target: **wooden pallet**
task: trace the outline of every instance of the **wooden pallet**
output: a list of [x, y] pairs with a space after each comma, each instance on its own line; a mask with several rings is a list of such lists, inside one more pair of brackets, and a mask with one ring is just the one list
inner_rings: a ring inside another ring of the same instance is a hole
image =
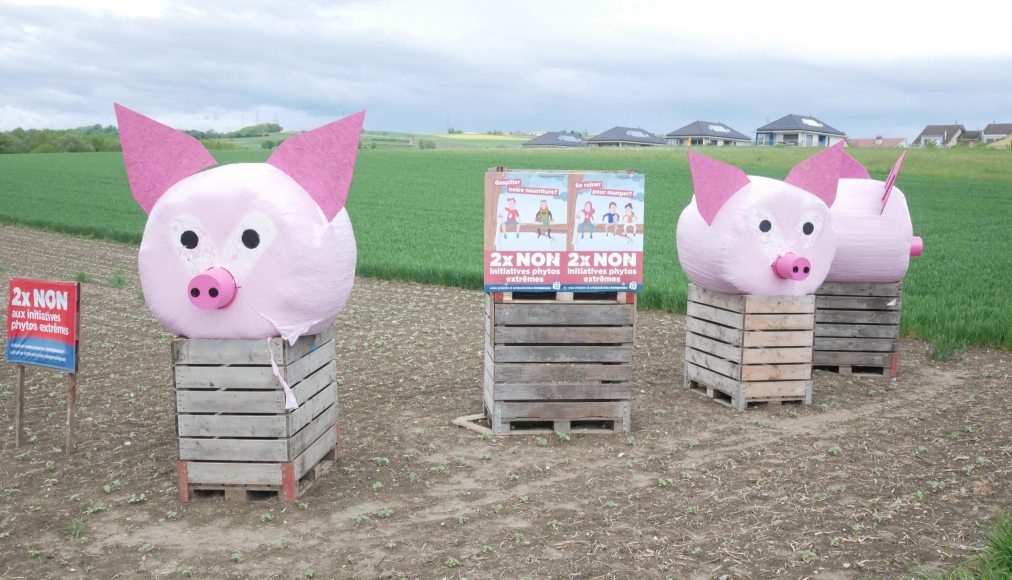
[[765, 296], [724, 294], [689, 284], [686, 325], [685, 387], [742, 411], [750, 404], [777, 402], [799, 402], [810, 405], [812, 398], [812, 353], [815, 303], [814, 296]]
[[560, 293], [486, 294], [484, 408], [494, 434], [583, 431], [629, 432], [631, 409], [632, 354], [635, 331], [635, 293]]
[[213, 490], [225, 493], [226, 498], [248, 497], [251, 492], [274, 492], [285, 502], [295, 501], [335, 460], [338, 443], [338, 397], [336, 381], [336, 358], [333, 337], [329, 332], [303, 337], [291, 346], [278, 337], [270, 341], [279, 373], [291, 387], [299, 404], [298, 409], [286, 410], [283, 390], [272, 370], [266, 340], [236, 340], [174, 339], [172, 347], [179, 455], [178, 470], [180, 501], [189, 501], [195, 491]]
[[816, 291], [816, 323], [813, 362], [816, 368], [846, 375], [862, 375], [896, 377], [898, 373], [899, 326], [902, 297], [902, 283], [836, 283], [826, 282]]

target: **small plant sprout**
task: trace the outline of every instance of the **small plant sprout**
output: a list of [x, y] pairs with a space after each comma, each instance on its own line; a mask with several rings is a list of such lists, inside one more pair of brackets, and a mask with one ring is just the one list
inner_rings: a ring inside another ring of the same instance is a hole
[[547, 446], [548, 444], [548, 439], [542, 436], [539, 436], [535, 438], [535, 442], [540, 446]]
[[481, 434], [480, 438], [484, 441], [489, 441], [493, 439], [493, 434], [488, 432], [486, 432]]
[[562, 442], [567, 442], [571, 440], [571, 436], [567, 433], [563, 432], [557, 432], [556, 434], [559, 441]]
[[658, 486], [663, 487], [667, 487], [671, 486], [674, 482], [670, 479], [666, 478], [659, 478], [657, 481]]
[[230, 558], [233, 562], [237, 563], [241, 563], [245, 561], [245, 556], [240, 552], [236, 551], [236, 552], [231, 553]]
[[114, 480], [113, 482], [103, 485], [103, 490], [106, 494], [110, 494], [114, 491], [121, 489], [121, 484], [119, 480]]
[[827, 451], [830, 455], [834, 456], [838, 456], [842, 454], [842, 449], [837, 445], [832, 445]]
[[519, 450], [519, 446], [515, 445], [508, 448], [507, 452], [510, 454], [516, 454]]
[[342, 469], [347, 475], [351, 475], [355, 474], [356, 470], [356, 468], [352, 466], [344, 466], [346, 467], [342, 467]]
[[144, 543], [139, 547], [138, 552], [142, 554], [146, 554], [150, 552], [153, 548], [153, 545], [149, 543]]
[[802, 560], [806, 562], [815, 558], [817, 554], [813, 551], [809, 550], [798, 550], [798, 555]]
[[458, 461], [458, 466], [463, 468], [470, 467], [472, 463], [468, 460], [464, 458], [460, 458]]
[[364, 514], [360, 514], [355, 516], [354, 520], [356, 525], [357, 526], [363, 523], [371, 521], [371, 519], [368, 515]]
[[524, 538], [524, 534], [522, 532], [516, 531], [513, 537], [513, 540], [515, 544], [519, 544], [523, 542]]
[[269, 511], [264, 513], [260, 515], [260, 518], [259, 518], [262, 523], [266, 523], [271, 522], [274, 518], [274, 517], [273, 513]]
[[547, 526], [554, 531], [557, 531], [561, 526], [562, 525], [560, 521], [556, 520], [551, 520], [547, 522]]
[[613, 509], [618, 507], [618, 505], [615, 501], [611, 500], [606, 501], [603, 506], [609, 509]]
[[446, 469], [445, 466], [441, 465], [436, 465], [431, 467], [430, 466], [430, 471], [437, 474], [441, 474], [445, 473]]
[[387, 519], [391, 517], [394, 513], [391, 507], [383, 507], [376, 513], [379, 518]]
[[146, 495], [143, 493], [139, 494], [129, 494], [127, 501], [130, 504], [136, 504], [143, 503], [147, 501]]
[[410, 482], [416, 482], [419, 478], [418, 474], [416, 472], [412, 471], [408, 473], [408, 478]]
[[68, 526], [68, 531], [71, 538], [75, 540], [79, 540], [86, 535], [88, 527], [83, 518], [74, 518]]
[[451, 556], [443, 564], [448, 568], [455, 568], [460, 565], [460, 561], [457, 559]]
[[165, 514], [166, 519], [170, 520], [174, 520], [178, 517], [178, 513], [174, 511], [167, 511]]
[[371, 459], [377, 467], [387, 467], [391, 464], [389, 458], [385, 457], [375, 457]]
[[524, 504], [529, 502], [529, 498], [530, 499], [528, 495], [523, 495], [519, 497], [519, 502]]
[[699, 441], [693, 438], [689, 438], [685, 441], [689, 449], [693, 448], [699, 445]]
[[383, 488], [383, 486], [382, 482], [376, 481], [370, 487], [374, 490], [372, 491], [377, 491]]
[[458, 525], [464, 525], [468, 520], [467, 516], [465, 515], [458, 515], [456, 519]]
[[687, 506], [684, 511], [686, 515], [694, 515], [699, 513], [699, 508], [696, 506]]
[[483, 553], [490, 553], [494, 552], [494, 548], [492, 546], [488, 545], [483, 545], [481, 549], [482, 554]]
[[636, 442], [636, 440], [634, 436], [629, 436], [628, 438], [627, 436], [626, 444], [629, 446], [634, 446]]
[[487, 452], [483, 452], [478, 458], [484, 461], [489, 461], [493, 458], [492, 457], [491, 453]]
[[277, 540], [276, 544], [276, 548], [280, 550], [280, 549], [284, 549], [288, 547], [290, 545], [290, 541], [286, 538], [282, 537]]
[[90, 282], [90, 276], [86, 272], [80, 271], [75, 274], [74, 280], [77, 282], [82, 284]]
[[393, 540], [389, 540], [385, 546], [388, 549], [394, 549], [397, 547], [397, 543]]
[[501, 513], [503, 509], [503, 505], [501, 504], [494, 504], [491, 509], [496, 514], [497, 514]]
[[56, 465], [55, 461], [49, 460], [48, 460], [45, 465], [46, 470], [50, 470], [54, 469]]
[[829, 539], [829, 544], [833, 547], [837, 547], [841, 545], [843, 541], [841, 537], [834, 536]]

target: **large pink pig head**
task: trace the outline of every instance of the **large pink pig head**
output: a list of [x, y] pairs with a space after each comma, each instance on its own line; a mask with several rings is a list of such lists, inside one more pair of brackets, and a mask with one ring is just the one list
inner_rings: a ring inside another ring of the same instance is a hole
[[328, 327], [347, 301], [353, 285], [356, 259], [355, 239], [345, 205], [355, 163], [364, 112], [288, 139], [263, 163], [230, 164], [203, 171], [216, 162], [198, 140], [116, 104], [116, 111], [128, 179], [134, 198], [149, 215], [139, 250], [139, 271], [146, 304], [157, 319], [173, 333], [191, 338], [261, 338], [280, 336], [293, 341], [301, 335], [319, 332]]
[[843, 151], [842, 144], [823, 151], [794, 167], [785, 181], [747, 175], [738, 168], [693, 152], [688, 154], [694, 189], [693, 201], [682, 211], [677, 228], [677, 247], [680, 262], [689, 279], [700, 286], [726, 293], [768, 295], [801, 295], [813, 293], [823, 282], [830, 268], [836, 249], [830, 210], [835, 198]]

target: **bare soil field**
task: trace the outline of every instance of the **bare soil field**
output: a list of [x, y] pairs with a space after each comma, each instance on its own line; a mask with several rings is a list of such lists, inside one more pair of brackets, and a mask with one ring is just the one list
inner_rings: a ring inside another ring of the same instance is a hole
[[452, 418], [481, 411], [483, 309], [481, 292], [359, 278], [349, 306], [335, 324], [339, 363], [341, 447], [337, 465], [294, 506], [274, 499], [241, 504], [205, 499], [182, 505], [177, 499], [169, 337], [141, 302], [134, 247], [0, 225], [0, 284], [12, 276], [71, 280], [81, 271], [92, 280], [83, 285], [82, 357], [78, 399], [78, 451], [68, 462], [62, 453], [65, 400], [62, 374], [30, 368], [26, 412], [29, 443], [15, 450], [12, 417], [16, 373], [12, 365], [0, 365], [0, 578], [155, 577], [274, 578], [321, 577], [513, 578], [517, 577], [834, 578], [894, 577], [950, 569], [973, 552], [1000, 511], [1012, 503], [1012, 352], [973, 349], [946, 363], [932, 362], [924, 342], [903, 339], [899, 379], [844, 377], [818, 371], [812, 407], [782, 406], [735, 412], [683, 388], [684, 316], [651, 311], [639, 313], [632, 434], [485, 438], [451, 424]]

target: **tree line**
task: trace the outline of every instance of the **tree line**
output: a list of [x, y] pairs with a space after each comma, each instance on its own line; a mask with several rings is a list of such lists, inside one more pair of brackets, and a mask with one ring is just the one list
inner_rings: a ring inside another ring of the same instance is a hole
[[[122, 151], [117, 127], [111, 125], [105, 126], [96, 124], [77, 128], [57, 130], [49, 129], [27, 129], [17, 128], [10, 131], [0, 132], [0, 154], [33, 153], [94, 152]], [[203, 131], [187, 130], [183, 132], [207, 143], [220, 143], [222, 139], [249, 137], [258, 137], [282, 131], [282, 127], [275, 123], [265, 123], [246, 127], [232, 132], [221, 133], [214, 131]]]

